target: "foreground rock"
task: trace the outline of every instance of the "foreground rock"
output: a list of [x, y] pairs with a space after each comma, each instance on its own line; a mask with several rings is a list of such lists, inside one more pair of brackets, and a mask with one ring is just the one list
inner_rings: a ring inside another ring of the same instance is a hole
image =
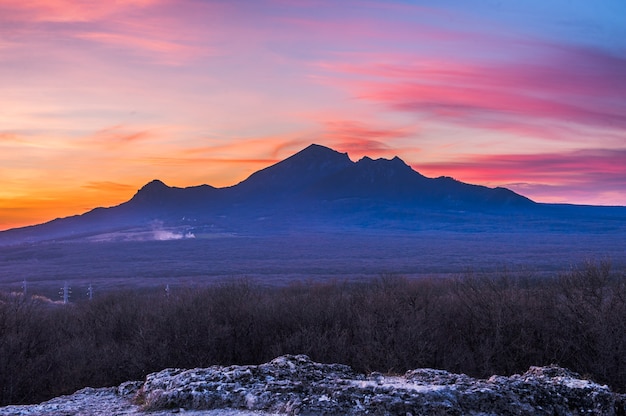
[[[28, 409], [47, 414], [140, 414], [146, 412], [159, 415], [171, 412], [190, 411], [186, 414], [242, 415], [251, 414], [348, 415], [589, 415], [626, 415], [626, 396], [613, 393], [605, 386], [581, 379], [579, 375], [558, 367], [533, 367], [524, 374], [509, 377], [493, 376], [486, 381], [440, 370], [422, 369], [409, 371], [403, 376], [386, 376], [376, 373], [367, 376], [355, 372], [346, 365], [314, 363], [305, 355], [291, 356], [280, 356], [268, 363], [255, 366], [214, 367], [188, 370], [170, 369], [148, 375], [145, 381], [124, 383], [116, 389], [85, 389], [65, 398], [60, 398], [35, 406], [13, 406], [0, 409], [0, 414], [35, 414]], [[80, 395], [90, 408], [63, 407], [63, 403], [77, 403]], [[98, 403], [108, 408], [108, 412], [98, 410]]]

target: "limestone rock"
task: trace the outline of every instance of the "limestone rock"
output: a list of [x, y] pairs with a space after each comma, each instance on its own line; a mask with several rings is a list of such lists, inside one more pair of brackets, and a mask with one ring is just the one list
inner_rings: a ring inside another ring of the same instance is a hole
[[624, 397], [613, 393], [609, 388], [581, 378], [576, 374], [558, 367], [533, 367], [524, 374], [508, 377], [494, 376], [487, 380], [475, 379], [463, 374], [454, 374], [440, 370], [425, 369], [411, 370], [401, 377], [384, 376], [377, 372], [367, 377], [344, 365], [315, 363], [303, 355], [287, 355], [257, 366], [235, 366], [188, 370], [170, 369], [148, 375], [137, 397], [146, 410], [159, 410], [171, 408], [198, 409], [230, 408], [304, 415], [363, 415], [367, 414], [386, 415], [427, 414], [450, 415], [522, 415], [526, 414], [545, 415], [615, 415], [624, 410]]
[[317, 363], [303, 355], [284, 355], [262, 365], [254, 365], [185, 369], [168, 369], [148, 375], [144, 381], [123, 382], [118, 388], [82, 389], [72, 395], [56, 398], [44, 403], [28, 406], [8, 406], [0, 409], [0, 415], [140, 415], [161, 416], [177, 413], [189, 415], [222, 416], [279, 415], [472, 415], [479, 416], [502, 415], [596, 415], [617, 416], [626, 415], [626, 395], [615, 394], [607, 387], [584, 379], [578, 374], [556, 366], [532, 367], [526, 372], [508, 377], [494, 376], [485, 380], [440, 370], [426, 369], [411, 370], [402, 376], [390, 376], [375, 372], [367, 376], [356, 372], [346, 365]]

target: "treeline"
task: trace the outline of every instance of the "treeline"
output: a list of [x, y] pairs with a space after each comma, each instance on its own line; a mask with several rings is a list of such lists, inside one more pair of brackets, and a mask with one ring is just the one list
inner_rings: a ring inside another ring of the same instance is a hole
[[526, 371], [530, 365], [559, 364], [623, 392], [626, 388], [626, 273], [611, 271], [608, 263], [591, 263], [569, 272], [549, 278], [522, 277], [505, 271], [495, 276], [467, 274], [458, 278], [409, 279], [387, 275], [365, 283], [340, 282], [299, 284], [271, 289], [243, 281], [206, 288], [174, 291], [167, 297], [162, 293], [140, 294], [132, 292], [111, 293], [80, 303], [53, 306], [38, 299], [7, 296], [0, 301], [0, 404], [34, 403], [84, 387], [112, 386], [127, 380], [141, 379], [148, 373], [168, 367], [192, 368], [200, 366], [261, 363], [285, 353], [305, 353], [316, 361], [346, 363], [363, 372], [400, 373], [418, 367], [439, 368], [481, 377]]

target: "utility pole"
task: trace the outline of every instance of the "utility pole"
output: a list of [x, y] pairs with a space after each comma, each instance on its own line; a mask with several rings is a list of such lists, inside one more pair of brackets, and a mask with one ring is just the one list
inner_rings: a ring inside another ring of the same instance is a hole
[[23, 293], [23, 298], [26, 299], [27, 295], [27, 282], [25, 278], [22, 283]]
[[69, 298], [71, 293], [71, 289], [67, 281], [64, 281], [64, 285], [60, 292], [58, 293], [62, 296], [63, 302], [63, 304], [68, 304], [69, 302]]

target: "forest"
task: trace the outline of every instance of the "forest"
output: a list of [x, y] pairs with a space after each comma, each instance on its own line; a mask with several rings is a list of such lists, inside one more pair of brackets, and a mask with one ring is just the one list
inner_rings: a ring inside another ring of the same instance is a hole
[[128, 380], [141, 380], [146, 374], [169, 367], [191, 368], [218, 365], [262, 363], [282, 354], [308, 354], [314, 361], [350, 364], [356, 371], [400, 374], [410, 369], [429, 367], [483, 377], [521, 373], [533, 365], [557, 364], [624, 393], [626, 386], [626, 271], [612, 269], [609, 261], [594, 261], [548, 276], [510, 270], [486, 274], [467, 272], [454, 277], [408, 278], [396, 274], [361, 280], [303, 281], [282, 286], [266, 286], [242, 278], [205, 287], [178, 288], [169, 291], [140, 289], [116, 290], [98, 294], [92, 299], [60, 304], [35, 294], [4, 293], [0, 299], [0, 405], [35, 403], [85, 387], [113, 386]]

